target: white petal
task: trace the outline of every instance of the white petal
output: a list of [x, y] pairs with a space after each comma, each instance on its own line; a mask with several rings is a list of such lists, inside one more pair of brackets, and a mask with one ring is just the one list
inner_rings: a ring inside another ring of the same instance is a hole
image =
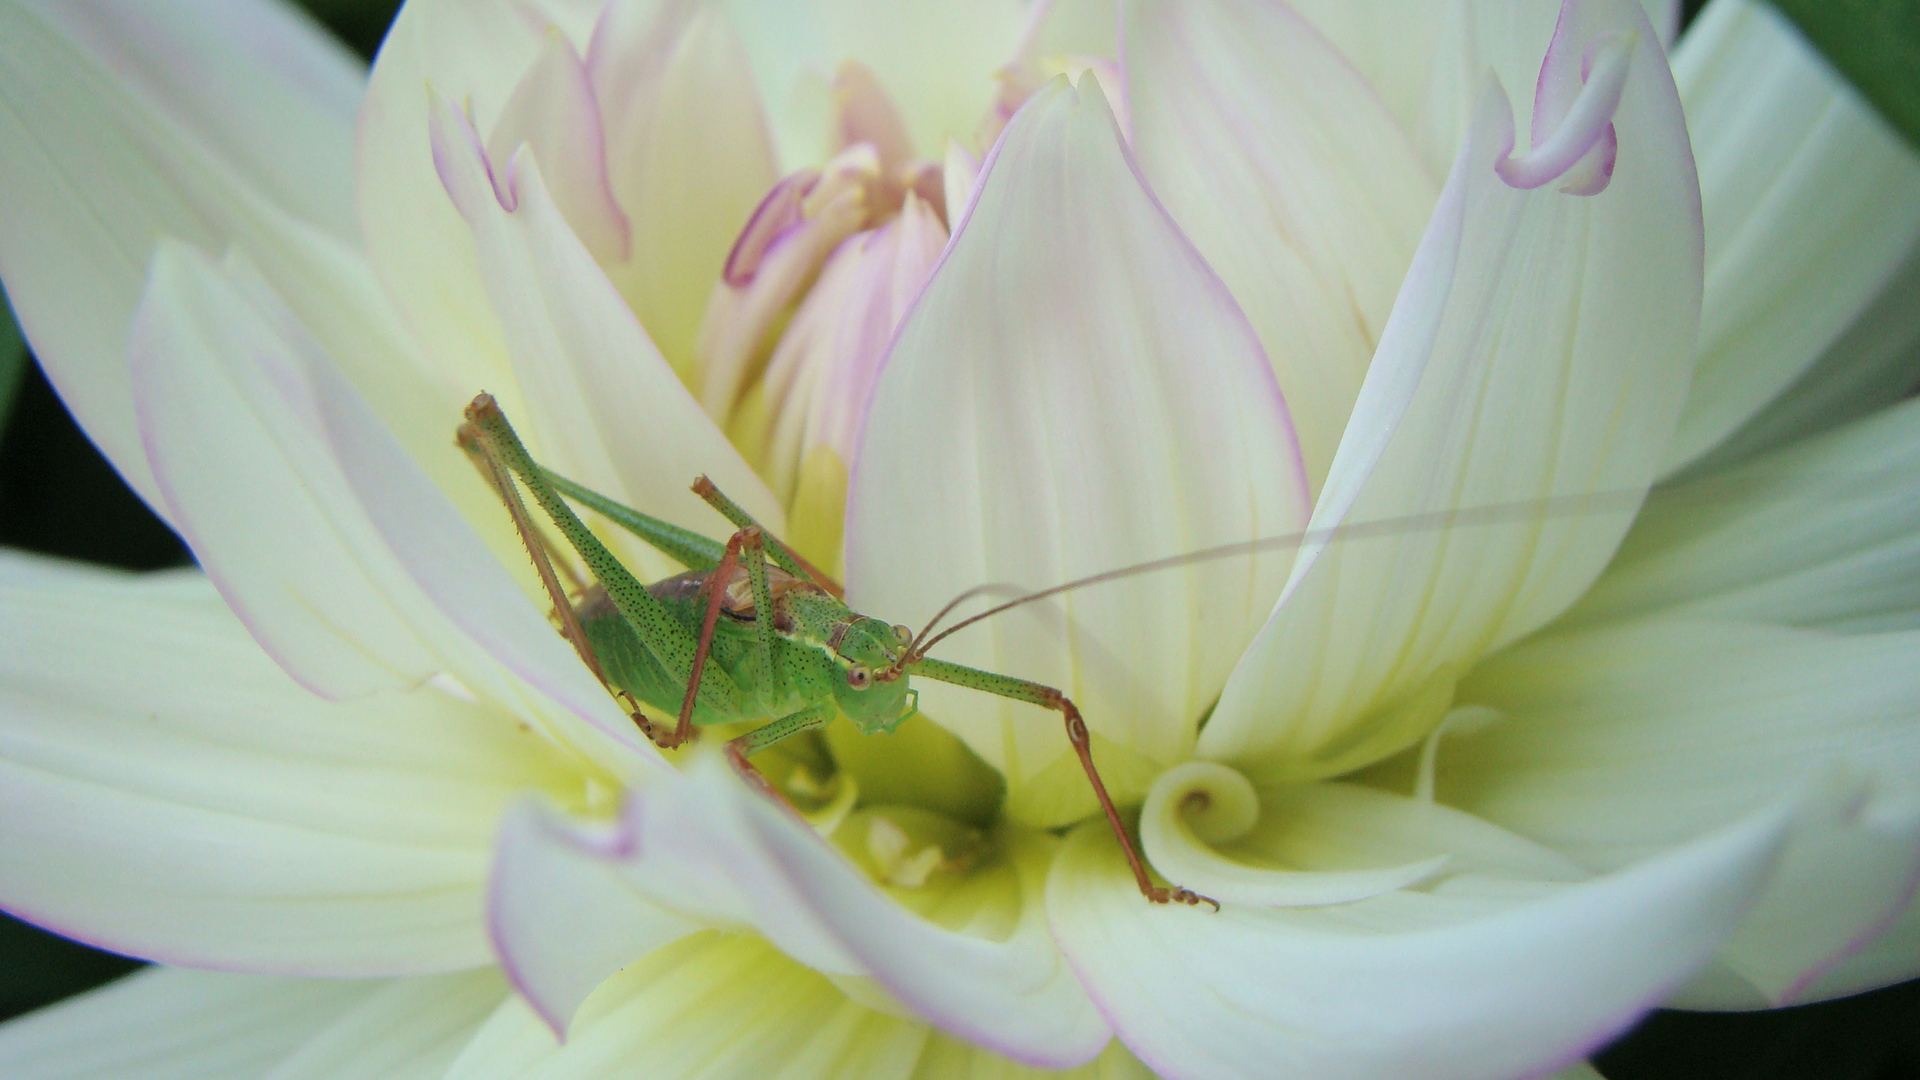
[[1755, 416], [1687, 470], [1686, 476], [1700, 475], [1780, 445], [1873, 413], [1911, 394], [1920, 365], [1920, 305], [1912, 301], [1920, 292], [1920, 246], [1916, 246], [1867, 310], [1805, 373]]
[[[1101, 822], [1088, 823], [1070, 837], [1050, 876], [1048, 900], [1056, 936], [1124, 1043], [1161, 1074], [1221, 1077], [1313, 1076], [1330, 1080], [1443, 1080], [1528, 1075], [1564, 1065], [1614, 1035], [1712, 954], [1751, 900], [1780, 843], [1789, 815], [1776, 810], [1621, 873], [1570, 886], [1496, 868], [1449, 877], [1428, 891], [1408, 891], [1326, 908], [1267, 910], [1228, 905], [1221, 913], [1143, 903]], [[1433, 807], [1408, 800], [1402, 816], [1415, 822]]]
[[1283, 6], [1247, 0], [1127, 5], [1126, 59], [1134, 148], [1156, 193], [1226, 282], [1259, 333], [1292, 411], [1311, 478], [1323, 479], [1383, 326], [1438, 192], [1438, 182], [1371, 88], [1306, 22]]
[[378, 1077], [382, 1080], [439, 1080], [489, 1015], [501, 1005], [509, 993], [497, 970], [484, 969], [451, 975], [397, 979], [385, 985], [303, 1043], [266, 1076], [266, 1080], [338, 1080], [343, 1077]]
[[272, 297], [251, 296], [200, 253], [171, 242], [162, 245], [134, 327], [131, 364], [142, 439], [168, 515], [236, 612], [288, 673], [316, 692], [335, 698], [419, 684], [440, 669], [430, 649], [393, 605], [376, 539], [364, 524], [321, 436], [319, 416], [305, 411], [304, 370], [324, 361], [311, 339]]
[[[513, 824], [503, 834], [494, 897], [511, 899], [513, 907], [494, 912], [495, 943], [529, 999], [558, 1028], [573, 1015], [581, 989], [635, 959], [626, 949], [671, 936], [673, 915], [733, 929], [750, 927], [816, 970], [873, 982], [917, 1013], [956, 1035], [993, 1046], [1019, 1060], [1058, 1068], [1082, 1063], [1096, 1054], [1110, 1036], [1047, 937], [1037, 893], [1047, 853], [1039, 840], [1017, 847], [1006, 864], [976, 874], [940, 908], [941, 924], [928, 921], [893, 902], [797, 819], [751, 792], [712, 754], [681, 775], [659, 778], [631, 796], [615, 829], [593, 828], [554, 819]], [[566, 954], [554, 955], [555, 928], [577, 932], [584, 912], [605, 938], [600, 956], [568, 944]], [[558, 867], [565, 875], [549, 882], [532, 875]], [[592, 884], [590, 859], [600, 861], [600, 883]], [[545, 813], [529, 806], [518, 815]]]
[[612, 191], [632, 220], [632, 255], [607, 270], [667, 359], [685, 378], [693, 369], [695, 340], [705, 308], [736, 236], [779, 175], [759, 93], [734, 27], [720, 4], [657, 4], [610, 4], [596, 29], [589, 53], [589, 66], [607, 124], [606, 149]]
[[1847, 426], [1698, 479], [1657, 489], [1612, 564], [1566, 618], [1581, 625], [1657, 612], [1666, 617], [1722, 618], [1821, 627], [1847, 632], [1920, 628], [1920, 510], [1911, 494], [1920, 488], [1920, 403], [1908, 402]]
[[545, 5], [504, 0], [418, 0], [403, 5], [389, 30], [372, 69], [359, 126], [355, 192], [368, 253], [380, 280], [435, 368], [471, 393], [486, 385], [500, 392], [508, 379], [505, 346], [488, 308], [467, 229], [438, 181], [429, 141], [428, 108], [435, 92], [459, 99], [487, 131], [542, 48], [548, 26], [574, 9], [600, 6], [564, 0]]
[[45, 581], [0, 587], [5, 698], [0, 735], [0, 901], [15, 914], [105, 948], [149, 958], [242, 970], [356, 975], [438, 970], [483, 962], [487, 955], [481, 907], [493, 822], [516, 794], [532, 786], [571, 798], [579, 780], [511, 716], [430, 688], [331, 704], [302, 691], [261, 654], [210, 587], [173, 576], [107, 585], [82, 572], [78, 587]]
[[1802, 373], [1872, 301], [1920, 236], [1920, 156], [1818, 55], [1782, 13], [1750, 0], [1717, 0], [1691, 27], [1673, 60], [1700, 173], [1706, 237], [1706, 282], [1696, 378], [1666, 465], [1671, 471], [1710, 449]]
[[0, 1073], [12, 1080], [255, 1080], [311, 1036], [378, 994], [386, 982], [282, 978], [158, 968], [140, 972], [90, 993], [0, 1026]]
[[994, 72], [1014, 58], [1027, 15], [1020, 4], [999, 0], [926, 0], [906, 10], [880, 0], [837, 0], [800, 6], [773, 0], [734, 0], [730, 5], [771, 115], [784, 169], [818, 163], [826, 155], [832, 131], [828, 89], [841, 62], [852, 58], [870, 69], [898, 107], [921, 157], [939, 161], [949, 136], [969, 139], [995, 98]]
[[218, 252], [237, 242], [263, 251], [337, 245], [319, 229], [352, 230], [340, 220], [353, 119], [354, 78], [335, 45], [301, 17], [277, 5], [231, 1], [187, 7], [162, 19], [146, 5], [99, 0], [83, 4], [0, 2], [0, 272], [28, 338], [63, 398], [110, 460], [150, 504], [159, 504], [138, 442], [124, 359], [128, 330], [155, 241], [170, 235]]
[[[918, 626], [960, 591], [991, 582], [1033, 590], [1089, 573], [1298, 528], [1306, 493], [1285, 407], [1255, 337], [1224, 288], [1143, 188], [1119, 140], [1104, 96], [1089, 83], [1076, 91], [1061, 79], [1036, 95], [1008, 128], [942, 261], [900, 330], [875, 392], [850, 489], [847, 552], [849, 592], [859, 610]], [[1252, 557], [1207, 563], [1072, 593], [1063, 601], [1009, 615], [940, 647], [939, 656], [1060, 687], [1077, 700], [1096, 736], [1164, 765], [1181, 759], [1231, 663], [1277, 595], [1279, 559]], [[922, 680], [921, 707], [1009, 777], [1016, 817], [1060, 824], [1095, 810], [1054, 714]], [[1107, 780], [1137, 798], [1142, 778]]]
[[[1634, 41], [1614, 119], [1589, 118], [1596, 149], [1615, 132], [1618, 165], [1603, 193], [1579, 197], [1547, 185], [1522, 191], [1502, 181], [1513, 132], [1500, 90], [1492, 85], [1403, 289], [1315, 512], [1315, 529], [1506, 503], [1516, 512], [1502, 520], [1310, 545], [1301, 553], [1285, 600], [1238, 666], [1200, 739], [1200, 754], [1274, 775], [1336, 776], [1412, 743], [1444, 716], [1457, 666], [1542, 624], [1579, 595], [1603, 565], [1629, 522], [1634, 494], [1649, 482], [1684, 395], [1700, 287], [1698, 202], [1677, 100], [1657, 43], [1629, 0], [1572, 1], [1541, 71], [1534, 147], [1550, 150], [1556, 111], [1576, 122], [1584, 113], [1569, 106], [1588, 48], [1618, 49]], [[1586, 92], [1602, 94], [1601, 65]]]
[[[1502, 722], [1444, 743], [1439, 759], [1440, 797], [1599, 868], [1625, 866], [1645, 854], [1739, 818], [1795, 787], [1825, 782], [1836, 766], [1861, 777], [1840, 784], [1857, 792], [1830, 813], [1797, 822], [1782, 864], [1754, 916], [1721, 959], [1777, 1003], [1788, 999], [1905, 906], [1920, 870], [1920, 730], [1915, 724], [1920, 677], [1912, 662], [1920, 634], [1832, 635], [1756, 625], [1658, 620], [1541, 639], [1486, 662], [1461, 688], [1462, 699], [1503, 712]], [[1904, 978], [1920, 972], [1920, 961], [1911, 961]]]
[[907, 1080], [929, 1034], [925, 1025], [872, 1010], [849, 999], [826, 978], [789, 959], [757, 937], [703, 933], [635, 962], [594, 995], [563, 1045], [517, 1000], [502, 1007], [446, 1075], [448, 1080], [513, 1080], [532, 1073], [546, 1080], [592, 1080], [615, 1075], [642, 1075], [652, 1078], [777, 1076], [799, 1080], [851, 1077]]
[[623, 849], [637, 841], [613, 822], [602, 828], [581, 825], [532, 801], [516, 807], [503, 821], [496, 845], [495, 869], [487, 901], [489, 923], [501, 961], [517, 989], [556, 1034], [564, 1034], [581, 1003], [612, 974], [632, 961], [702, 928], [700, 922], [653, 903], [630, 887], [608, 864], [636, 853]]
[[667, 768], [665, 761], [558, 635], [446, 496], [410, 458], [364, 400], [327, 365], [307, 370], [313, 400], [306, 407], [322, 416], [337, 468], [359, 501], [359, 512], [378, 534], [399, 575], [411, 580], [388, 595], [408, 600], [415, 624], [432, 638], [448, 672], [475, 694], [513, 710], [560, 744], [618, 780], [634, 771]]
[[157, 108], [221, 162], [281, 208], [346, 240], [358, 236], [352, 194], [353, 130], [367, 81], [363, 62], [297, 7], [263, 0], [210, 0], [163, 10], [137, 0], [22, 0], [22, 6], [34, 12], [110, 71], [133, 96]]
[[487, 154], [491, 160], [506, 163], [523, 145], [551, 176], [555, 200], [568, 224], [598, 260], [611, 261], [626, 258], [630, 250], [629, 224], [610, 187], [601, 112], [585, 61], [561, 31], [549, 28], [540, 54], [509, 97], [487, 139]]
[[[778, 504], [673, 373], [627, 306], [554, 206], [536, 161], [521, 154], [498, 173], [490, 164], [468, 119], [441, 99], [433, 114], [433, 140], [443, 181], [472, 228], [483, 280], [505, 334], [527, 411], [515, 416], [545, 464], [629, 505], [688, 527], [710, 532], [725, 524], [688, 486], [704, 473], [777, 535], [783, 527]], [[643, 578], [663, 577], [682, 569], [652, 550], [629, 544]]]
[[[511, 708], [616, 771], [662, 760], [545, 622], [493, 556], [275, 297], [243, 264], [218, 270], [199, 254], [172, 244], [162, 249], [152, 291], [138, 321], [133, 365], [147, 447], [162, 494], [196, 553], [258, 641], [303, 685], [332, 698], [416, 685], [441, 671], [454, 675], [471, 691]], [[387, 520], [397, 512], [415, 532]], [[541, 689], [532, 694], [514, 675]]]
[[[1269, 907], [1314, 907], [1365, 899], [1428, 880], [1449, 864], [1453, 849], [1462, 843], [1459, 824], [1450, 819], [1433, 821], [1425, 833], [1406, 830], [1400, 800], [1371, 790], [1337, 785], [1258, 791], [1243, 777], [1222, 765], [1195, 761], [1167, 770], [1155, 783], [1143, 808], [1140, 828], [1144, 853], [1163, 876], [1222, 903]], [[1387, 827], [1401, 830], [1391, 846], [1380, 839]], [[1368, 838], [1362, 850], [1347, 842], [1357, 834]]]

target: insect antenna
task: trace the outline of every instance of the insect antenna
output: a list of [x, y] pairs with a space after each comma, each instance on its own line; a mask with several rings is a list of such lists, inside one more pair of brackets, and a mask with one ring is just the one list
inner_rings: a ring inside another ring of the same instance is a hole
[[1633, 509], [1648, 493], [1647, 489], [1637, 488], [1535, 498], [1347, 523], [1227, 544], [1155, 559], [1082, 577], [1019, 596], [967, 617], [935, 634], [932, 628], [965, 601], [984, 594], [1009, 590], [1005, 585], [982, 585], [966, 590], [940, 610], [915, 639], [902, 663], [922, 658], [940, 641], [964, 628], [1006, 611], [1081, 588], [1229, 557], [1295, 549], [1321, 543], [1407, 534], [1436, 528], [1500, 524], [1536, 516], [1559, 517]]

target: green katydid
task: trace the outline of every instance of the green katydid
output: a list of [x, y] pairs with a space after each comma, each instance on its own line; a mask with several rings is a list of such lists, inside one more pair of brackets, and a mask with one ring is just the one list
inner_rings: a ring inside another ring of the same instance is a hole
[[[566, 636], [586, 666], [624, 703], [640, 728], [663, 749], [682, 745], [699, 725], [768, 720], [725, 747], [742, 774], [779, 799], [746, 757], [844, 713], [864, 734], [889, 733], [916, 709], [910, 676], [927, 677], [1060, 712], [1069, 740], [1144, 896], [1155, 903], [1219, 904], [1188, 889], [1154, 884], [1093, 762], [1087, 726], [1075, 705], [1059, 689], [929, 657], [927, 651], [951, 633], [1012, 608], [1083, 587], [1206, 560], [1342, 539], [1634, 508], [1645, 493], [1634, 489], [1545, 497], [1360, 523], [1230, 544], [1137, 564], [1019, 595], [933, 633], [935, 627], [963, 602], [998, 587], [970, 590], [944, 607], [916, 637], [909, 629], [855, 613], [842, 601], [838, 586], [765, 531], [703, 476], [693, 488], [738, 530], [724, 544], [633, 510], [536, 464], [491, 396], [481, 393], [468, 407], [459, 438], [503, 500], [531, 556]], [[640, 584], [569, 507], [569, 498], [606, 517], [690, 569], [653, 585]], [[589, 569], [597, 583], [578, 604], [569, 599], [552, 565], [544, 537], [518, 495], [517, 477]], [[679, 715], [676, 726], [662, 731], [641, 713], [637, 701]]]
[[[1087, 726], [1073, 703], [1054, 687], [927, 657], [908, 629], [853, 612], [838, 596], [838, 588], [765, 531], [703, 476], [693, 489], [737, 527], [725, 545], [628, 508], [546, 470], [533, 460], [491, 395], [482, 393], [468, 407], [458, 440], [477, 460], [514, 519], [567, 637], [590, 670], [623, 702], [647, 736], [665, 749], [688, 741], [695, 726], [766, 719], [768, 723], [729, 741], [725, 749], [743, 775], [772, 791], [746, 757], [791, 736], [823, 726], [841, 712], [864, 734], [889, 733], [914, 711], [917, 699], [908, 678], [919, 675], [1060, 712], [1068, 737], [1145, 897], [1154, 903], [1219, 904], [1183, 887], [1154, 885], [1093, 762]], [[568, 497], [602, 514], [690, 569], [649, 586], [638, 581], [572, 510]], [[522, 483], [598, 582], [578, 606], [567, 597], [514, 480]], [[662, 732], [641, 713], [635, 701], [679, 714], [675, 727]]]

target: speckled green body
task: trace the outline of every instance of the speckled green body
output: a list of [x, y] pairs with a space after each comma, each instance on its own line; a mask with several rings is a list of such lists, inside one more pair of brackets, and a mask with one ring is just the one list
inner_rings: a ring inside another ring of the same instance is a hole
[[[821, 589], [775, 570], [770, 571], [773, 611], [770, 678], [760, 677], [756, 659], [760, 615], [749, 597], [737, 597], [742, 581], [735, 581], [723, 603], [693, 715], [696, 726], [782, 717], [832, 703], [865, 733], [891, 732], [911, 710], [912, 695], [905, 678], [855, 688], [847, 676], [855, 666], [876, 672], [896, 662], [902, 647], [890, 625], [859, 615]], [[670, 716], [681, 708], [687, 679], [669, 672], [603, 590], [594, 590], [578, 608], [584, 630], [611, 683]], [[692, 639], [697, 639], [708, 601], [703, 586], [713, 570], [695, 570], [646, 586], [646, 590]]]

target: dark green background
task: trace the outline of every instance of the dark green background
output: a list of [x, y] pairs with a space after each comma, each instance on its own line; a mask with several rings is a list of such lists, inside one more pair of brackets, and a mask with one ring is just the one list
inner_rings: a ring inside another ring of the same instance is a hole
[[[1656, 1013], [1599, 1057], [1599, 1065], [1610, 1080], [1913, 1080], [1920, 1077], [1920, 981], [1839, 1002], [1756, 1014]], [[80, 433], [27, 357], [10, 322], [0, 319], [0, 544], [142, 569], [184, 564], [188, 555], [175, 537], [146, 511]], [[1920, 0], [1776, 0], [1886, 115], [1920, 146]], [[138, 966], [131, 960], [94, 951], [0, 916], [0, 1017], [14, 1015], [86, 989]], [[304, 0], [306, 6], [363, 54], [372, 55], [395, 6], [391, 0]]]

